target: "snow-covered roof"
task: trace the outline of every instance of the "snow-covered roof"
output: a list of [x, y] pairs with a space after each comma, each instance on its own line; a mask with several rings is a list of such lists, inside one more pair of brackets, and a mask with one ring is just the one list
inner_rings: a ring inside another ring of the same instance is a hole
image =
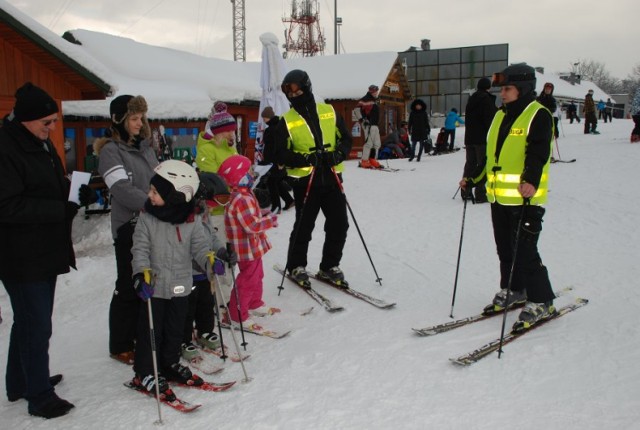
[[[68, 32], [90, 56], [103, 63], [115, 78], [119, 89], [117, 94], [141, 94], [147, 99], [149, 106], [149, 116], [153, 118], [202, 118], [209, 114], [213, 100], [221, 100], [230, 103], [239, 103], [245, 101], [260, 101], [262, 90], [260, 86], [261, 62], [237, 62], [202, 56], [181, 51], [140, 43], [131, 39], [87, 30], [73, 30]], [[299, 68], [307, 71], [311, 79], [315, 95], [319, 99], [358, 99], [366, 93], [370, 84], [382, 86], [397, 57], [397, 52], [380, 52], [299, 58], [284, 60], [288, 70]], [[100, 101], [63, 102], [63, 110], [66, 115], [87, 116], [103, 116], [107, 114], [110, 100]]]
[[615, 100], [608, 94], [602, 90], [594, 83], [590, 81], [581, 80], [580, 84], [573, 84], [559, 77], [559, 75], [536, 72], [536, 92], [541, 95], [545, 82], [551, 82], [554, 86], [553, 96], [557, 98], [573, 99], [577, 101], [584, 100], [585, 96], [590, 89], [594, 90], [593, 98], [596, 102], [602, 99], [605, 101], [610, 97], [613, 103]]

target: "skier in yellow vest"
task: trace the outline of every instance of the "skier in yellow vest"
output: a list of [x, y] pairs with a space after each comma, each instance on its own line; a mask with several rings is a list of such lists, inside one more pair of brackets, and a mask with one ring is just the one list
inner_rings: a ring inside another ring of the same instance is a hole
[[286, 166], [289, 180], [293, 188], [296, 212], [296, 218], [290, 238], [286, 269], [298, 284], [304, 287], [311, 286], [306, 268], [308, 247], [318, 214], [321, 209], [325, 218], [325, 238], [318, 276], [340, 286], [348, 287], [343, 273], [339, 267], [348, 230], [348, 222], [346, 200], [341, 187], [343, 163], [351, 151], [352, 139], [342, 117], [336, 113], [331, 105], [315, 102], [309, 77], [305, 71], [295, 69], [285, 75], [281, 88], [293, 107], [283, 115], [276, 129], [274, 158], [277, 163]]
[[[501, 289], [487, 309], [498, 310], [527, 302], [514, 326], [514, 330], [526, 329], [556, 312], [553, 303], [554, 296], [547, 271], [538, 252], [537, 243], [542, 227], [542, 220], [545, 210], [542, 206], [547, 198], [549, 165], [553, 139], [553, 115], [535, 99], [536, 70], [523, 63], [508, 66], [503, 72], [494, 74], [492, 85], [500, 87], [503, 106], [495, 115], [487, 136], [487, 160], [483, 173], [475, 178], [464, 178], [459, 182], [462, 189], [477, 183], [486, 175], [487, 198], [490, 203], [495, 240], [500, 263]], [[508, 289], [514, 255], [515, 261], [510, 293]], [[517, 253], [514, 245], [518, 237]], [[517, 234], [519, 224], [521, 228]]]

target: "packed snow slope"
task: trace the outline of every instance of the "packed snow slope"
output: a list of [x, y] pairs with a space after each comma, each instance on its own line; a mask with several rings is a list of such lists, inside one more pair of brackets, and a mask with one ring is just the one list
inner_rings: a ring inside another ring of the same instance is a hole
[[[600, 135], [583, 135], [582, 125], [563, 122], [559, 144], [561, 158], [577, 162], [551, 164], [549, 201], [539, 248], [555, 289], [573, 285], [573, 294], [555, 300], [559, 306], [578, 296], [591, 300], [586, 307], [550, 323], [506, 346], [501, 359], [495, 354], [465, 369], [448, 361], [500, 335], [501, 318], [495, 318], [431, 338], [417, 337], [411, 329], [449, 320], [463, 214], [463, 201], [453, 198], [464, 162], [464, 152], [435, 157], [423, 156], [421, 163], [395, 160], [388, 163], [399, 172], [382, 172], [359, 169], [355, 160], [346, 163], [345, 192], [382, 283], [380, 287], [352, 219], [342, 267], [353, 288], [398, 303], [394, 309], [381, 310], [319, 283], [317, 289], [345, 307], [344, 312], [329, 314], [287, 279], [279, 296], [280, 276], [270, 268], [277, 263], [283, 264], [294, 215], [292, 211], [281, 214], [279, 227], [268, 234], [275, 247], [265, 257], [264, 297], [267, 304], [281, 308], [283, 313], [264, 319], [263, 324], [275, 330], [293, 329], [288, 337], [277, 340], [247, 334], [249, 358], [245, 367], [252, 380], [219, 394], [176, 388], [179, 397], [204, 405], [191, 415], [162, 408], [165, 429], [496, 429], [637, 429], [640, 391], [640, 329], [637, 321], [640, 304], [638, 252], [640, 245], [638, 167], [640, 163], [640, 145], [629, 144], [631, 120], [616, 120], [609, 124], [599, 123]], [[79, 217], [74, 223], [79, 270], [59, 277], [50, 352], [52, 372], [66, 375], [56, 392], [77, 406], [68, 416], [50, 421], [28, 416], [25, 401], [7, 402], [3, 377], [1, 382], [0, 427], [4, 429], [151, 429], [158, 416], [155, 401], [122, 387], [133, 375], [132, 369], [109, 358], [107, 344], [108, 310], [116, 273], [108, 216]], [[478, 313], [498, 289], [498, 264], [492, 233], [489, 204], [467, 205], [454, 317]], [[6, 291], [0, 288], [0, 303], [4, 320], [0, 327], [0, 368], [4, 368], [12, 314]], [[308, 269], [317, 270], [323, 237], [322, 219], [318, 220], [310, 252]], [[209, 379], [225, 381], [245, 378], [237, 363], [226, 363], [224, 372]], [[457, 130], [456, 146], [463, 144], [464, 128]], [[514, 312], [508, 315], [508, 328], [518, 315]], [[299, 314], [315, 304], [315, 309], [305, 317]], [[228, 346], [233, 338], [225, 331]]]

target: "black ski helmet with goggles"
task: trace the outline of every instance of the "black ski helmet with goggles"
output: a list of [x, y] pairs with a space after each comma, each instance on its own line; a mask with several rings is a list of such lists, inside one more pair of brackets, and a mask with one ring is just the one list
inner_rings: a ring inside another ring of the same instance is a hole
[[535, 69], [525, 63], [519, 63], [508, 66], [501, 72], [492, 74], [492, 86], [497, 87], [511, 85], [517, 88], [521, 97], [535, 90], [536, 82], [536, 78]]
[[304, 70], [294, 69], [286, 74], [281, 85], [281, 90], [287, 97], [289, 100], [289, 94], [293, 92], [291, 89], [292, 84], [296, 84], [299, 89], [305, 94], [309, 94], [312, 93], [312, 85], [310, 79], [308, 75]]

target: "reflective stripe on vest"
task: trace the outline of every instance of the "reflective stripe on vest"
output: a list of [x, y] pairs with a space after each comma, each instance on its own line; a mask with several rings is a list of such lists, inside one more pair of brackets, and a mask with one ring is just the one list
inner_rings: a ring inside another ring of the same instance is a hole
[[[527, 106], [514, 122], [496, 160], [496, 148], [500, 126], [505, 116], [504, 111], [499, 110], [495, 115], [488, 133], [486, 174], [487, 178], [486, 187], [488, 200], [492, 203], [497, 202], [503, 205], [522, 205], [525, 201], [517, 190], [521, 182], [521, 175], [524, 169], [525, 154], [527, 143], [526, 139], [533, 119], [538, 111], [546, 108], [535, 100]], [[542, 205], [547, 201], [548, 179], [548, 174], [550, 159], [548, 159], [543, 169], [539, 185], [534, 196], [530, 200], [530, 205]], [[553, 142], [552, 138], [549, 144], [551, 149]]]
[[[294, 109], [291, 109], [283, 115], [289, 134], [289, 147], [295, 152], [302, 154], [308, 154], [316, 150], [314, 137], [309, 127], [304, 118]], [[336, 115], [332, 106], [328, 104], [316, 104], [322, 135], [322, 139], [325, 151], [333, 151], [336, 147], [336, 136], [337, 132], [336, 123]], [[287, 168], [287, 172], [288, 176], [299, 178], [310, 175], [312, 167]], [[343, 162], [335, 166], [336, 172], [343, 172]]]

